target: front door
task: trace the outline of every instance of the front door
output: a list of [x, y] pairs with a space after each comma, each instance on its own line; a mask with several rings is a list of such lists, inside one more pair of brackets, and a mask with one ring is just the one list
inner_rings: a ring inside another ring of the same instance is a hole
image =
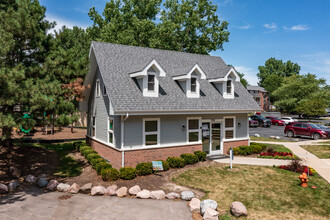
[[207, 122], [203, 122], [202, 125], [202, 133], [203, 151], [205, 152], [209, 155], [214, 154], [220, 154], [224, 152], [222, 152], [221, 139], [221, 123], [217, 122], [215, 123]]

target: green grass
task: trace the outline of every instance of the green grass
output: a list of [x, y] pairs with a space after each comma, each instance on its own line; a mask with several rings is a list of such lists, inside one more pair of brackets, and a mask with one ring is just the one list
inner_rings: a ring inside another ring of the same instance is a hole
[[330, 141], [324, 141], [322, 142], [318, 142], [314, 144], [330, 144]]
[[[300, 187], [299, 174], [277, 168], [269, 167], [241, 165], [235, 165], [232, 171], [226, 165], [218, 164], [214, 164], [207, 167], [198, 167], [190, 169], [183, 173], [175, 176], [171, 179], [176, 183], [206, 192], [204, 199], [208, 198], [217, 201], [219, 205], [220, 219], [231, 219], [230, 214], [230, 204], [235, 201], [240, 201], [247, 207], [249, 214], [247, 219], [275, 219], [292, 219], [296, 218], [301, 219], [328, 219], [330, 216], [330, 191], [329, 184], [323, 179], [317, 175], [309, 177], [308, 188], [304, 188]], [[312, 189], [311, 186], [316, 186], [316, 189]]]
[[[271, 148], [275, 151], [280, 152], [286, 152], [290, 153], [291, 152], [292, 154], [292, 151], [284, 146], [285, 145], [273, 144], [263, 143], [267, 145], [266, 149], [264, 150], [267, 151], [267, 149]], [[253, 143], [255, 142], [250, 142]]]
[[300, 145], [300, 147], [304, 148], [304, 149], [318, 157], [318, 158], [323, 159], [330, 159], [330, 145]]
[[83, 163], [74, 159], [72, 156], [68, 155], [70, 153], [74, 151], [75, 149], [73, 145], [73, 142], [67, 142], [69, 143], [52, 144], [30, 143], [18, 143], [17, 145], [23, 146], [27, 146], [27, 145], [35, 147], [39, 147], [56, 152], [58, 156], [59, 162], [58, 166], [55, 173], [53, 175], [61, 177], [69, 177], [76, 176], [80, 175], [82, 171]]
[[288, 140], [276, 139], [268, 138], [264, 137], [260, 137], [250, 136], [250, 140], [253, 141], [262, 141], [277, 142], [295, 142], [293, 141]]

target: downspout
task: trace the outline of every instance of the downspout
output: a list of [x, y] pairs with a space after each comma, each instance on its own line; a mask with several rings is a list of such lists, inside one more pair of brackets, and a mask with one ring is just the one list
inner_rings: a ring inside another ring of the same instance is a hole
[[125, 118], [122, 116], [121, 117], [121, 142], [122, 158], [122, 167], [126, 166], [125, 165], [125, 159], [124, 144], [124, 122], [128, 119], [129, 115], [127, 112]]

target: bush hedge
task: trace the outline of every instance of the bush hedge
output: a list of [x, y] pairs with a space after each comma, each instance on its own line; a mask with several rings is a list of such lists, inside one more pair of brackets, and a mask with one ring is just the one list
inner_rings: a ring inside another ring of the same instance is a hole
[[136, 170], [134, 168], [130, 167], [122, 167], [121, 169], [120, 167], [119, 174], [120, 178], [126, 180], [130, 180], [135, 178], [136, 176]]
[[170, 169], [169, 163], [167, 161], [163, 160], [155, 160], [157, 161], [161, 161], [163, 166], [163, 171], [166, 171]]
[[84, 152], [87, 150], [92, 150], [94, 149], [88, 146], [82, 146], [81, 148], [80, 146], [80, 151], [84, 156]]
[[97, 152], [93, 149], [87, 149], [83, 151], [83, 154], [86, 159], [88, 158], [86, 157], [90, 154], [97, 154]]
[[95, 169], [97, 173], [97, 174], [101, 174], [102, 170], [105, 169], [112, 168], [112, 165], [109, 163], [105, 161], [101, 162], [100, 162], [95, 165]]
[[173, 168], [181, 168], [185, 166], [185, 160], [183, 158], [179, 157], [168, 157], [166, 161], [168, 162], [170, 167]]
[[78, 152], [82, 146], [83, 147], [85, 144], [83, 141], [76, 141], [78, 142], [74, 142], [73, 145]]
[[[233, 149], [233, 154], [236, 155], [243, 155], [245, 156], [253, 154], [258, 154], [265, 150], [267, 146], [267, 144], [253, 143], [251, 143], [250, 146], [244, 146], [246, 145], [240, 146], [238, 147]], [[228, 149], [228, 153], [229, 155], [229, 151]]]
[[102, 162], [106, 162], [107, 161], [102, 158], [94, 158], [96, 159], [92, 159], [90, 162], [90, 163], [95, 170], [96, 163], [97, 164]]
[[107, 169], [102, 169], [101, 172], [102, 179], [106, 181], [109, 180], [114, 181], [119, 179], [119, 174], [118, 170], [117, 170], [114, 168], [105, 168]]
[[194, 154], [184, 153], [186, 154], [181, 154], [180, 156], [183, 160], [184, 158], [185, 164], [194, 164], [198, 162], [198, 157]]
[[207, 153], [205, 152], [199, 151], [195, 151], [194, 153], [198, 158], [199, 161], [205, 161], [206, 159]]
[[98, 159], [96, 158], [101, 159], [103, 158], [98, 154], [96, 153], [91, 153], [87, 155], [86, 158], [89, 163], [91, 163], [92, 158], [93, 159]]
[[142, 176], [149, 175], [153, 173], [153, 167], [151, 162], [146, 162], [144, 163], [138, 163], [135, 169], [136, 169], [136, 174], [140, 176]]

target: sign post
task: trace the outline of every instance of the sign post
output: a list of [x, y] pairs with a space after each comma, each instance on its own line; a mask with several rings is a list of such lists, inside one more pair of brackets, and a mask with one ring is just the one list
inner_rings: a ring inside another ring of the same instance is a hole
[[[154, 169], [155, 173], [154, 174], [157, 175], [156, 173], [158, 171], [163, 171], [163, 166], [162, 161], [152, 161], [153, 171]], [[161, 176], [163, 175], [157, 174]]]
[[233, 155], [233, 148], [231, 148], [230, 151], [230, 169], [232, 169], [232, 165]]

